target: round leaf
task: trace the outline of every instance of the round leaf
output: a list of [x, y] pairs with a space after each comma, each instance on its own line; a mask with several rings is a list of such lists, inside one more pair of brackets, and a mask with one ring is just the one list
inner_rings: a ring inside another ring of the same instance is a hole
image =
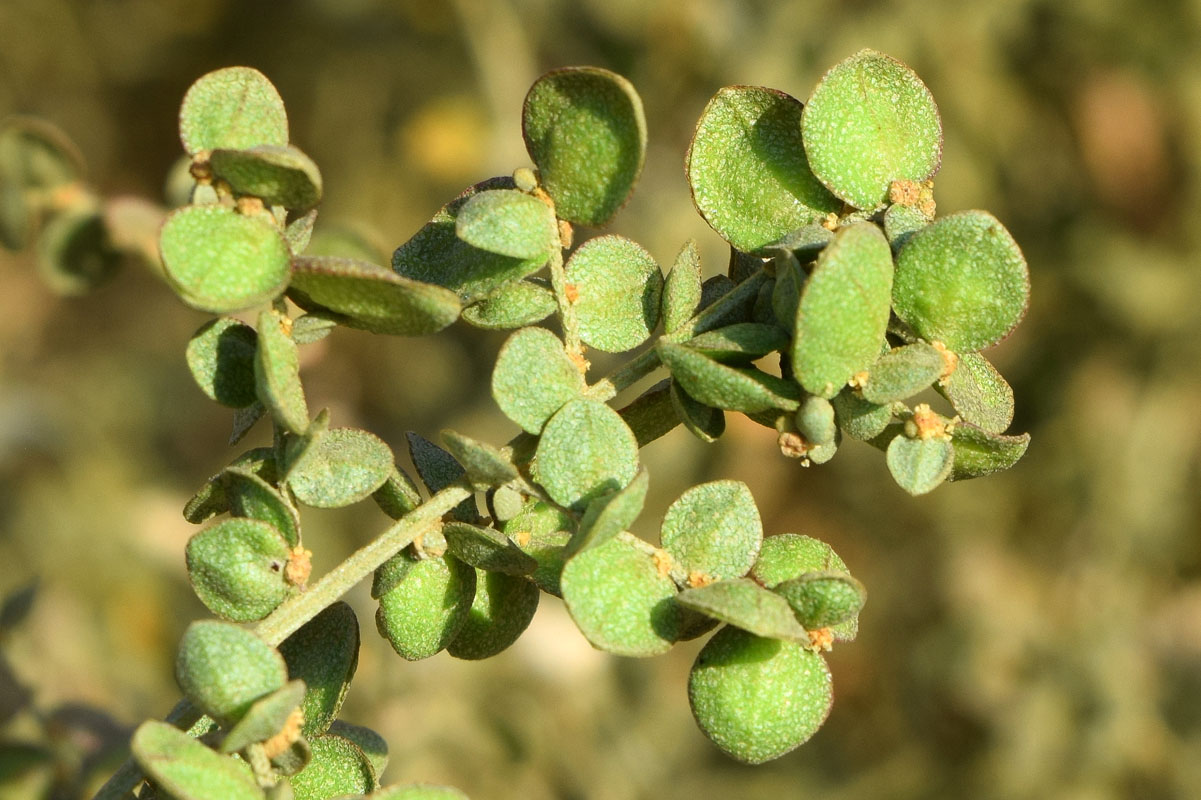
[[617, 655], [650, 656], [666, 652], [678, 638], [683, 614], [674, 601], [677, 591], [670, 578], [660, 572], [651, 557], [623, 539], [614, 539], [602, 545], [582, 552], [570, 559], [564, 567], [560, 580], [563, 598], [576, 625], [594, 647]]
[[740, 251], [759, 253], [794, 230], [840, 210], [841, 203], [824, 188], [810, 170], [800, 135], [801, 103], [785, 93], [761, 87], [735, 86], [723, 88], [710, 100], [699, 121], [686, 158], [687, 175], [697, 209], [713, 229]]
[[331, 724], [329, 729], [330, 733], [350, 741], [360, 749], [371, 765], [376, 775], [382, 774], [389, 760], [389, 754], [386, 741], [376, 732], [369, 728], [344, 722], [340, 720], [334, 720]]
[[935, 175], [941, 162], [942, 134], [938, 111], [929, 90], [912, 70], [897, 60], [866, 48], [827, 71], [803, 111], [801, 123], [805, 151], [814, 174], [837, 196], [859, 209], [873, 209], [887, 201], [891, 183], [900, 180], [922, 182]]
[[240, 719], [256, 700], [282, 687], [287, 679], [286, 666], [280, 654], [252, 632], [234, 624], [214, 621], [197, 621], [188, 626], [181, 640], [176, 661], [176, 679], [187, 698], [198, 708], [225, 726]]
[[358, 746], [340, 736], [324, 735], [310, 739], [312, 756], [307, 766], [290, 779], [295, 800], [324, 800], [342, 794], [354, 794], [371, 792], [378, 784], [376, 774], [370, 763]]
[[380, 600], [375, 620], [380, 634], [385, 637], [400, 656], [411, 661], [431, 657], [446, 647], [465, 622], [475, 594], [475, 569], [451, 556], [416, 559], [403, 551], [383, 566], [376, 576], [377, 583], [382, 572], [392, 572], [390, 589], [380, 594], [373, 590]]
[[703, 575], [708, 580], [722, 580], [744, 576], [755, 563], [763, 536], [760, 515], [748, 487], [740, 481], [722, 480], [694, 486], [683, 493], [667, 510], [661, 529], [662, 546], [688, 575]]
[[919, 438], [908, 438], [902, 434], [893, 438], [886, 451], [886, 461], [890, 472], [899, 486], [911, 495], [917, 496], [933, 490], [950, 476], [954, 460], [955, 452], [950, 439], [945, 437]]
[[477, 571], [475, 596], [465, 623], [447, 647], [447, 653], [456, 658], [474, 660], [489, 658], [503, 651], [516, 641], [531, 622], [538, 605], [540, 593], [538, 587], [528, 579], [496, 572]]
[[[850, 574], [846, 565], [827, 543], [811, 537], [790, 533], [772, 535], [764, 539], [758, 560], [752, 569], [751, 577], [771, 590], [786, 581], [798, 578], [806, 573], [817, 572]], [[853, 641], [858, 631], [858, 620], [857, 615], [833, 627], [832, 631], [836, 639], [843, 641]]]
[[[219, 149], [212, 152], [209, 162], [214, 176], [226, 181], [236, 194], [261, 198], [265, 204], [302, 212], [315, 207], [322, 197], [322, 178], [317, 165], [304, 153], [292, 146], [265, 145], [246, 149]], [[311, 221], [308, 226], [311, 232]]]
[[348, 428], [328, 430], [288, 475], [288, 484], [298, 500], [310, 506], [322, 508], [336, 508], [352, 504], [369, 496], [387, 481], [393, 467], [393, 456], [389, 447], [377, 437], [365, 431]]
[[868, 376], [861, 389], [862, 397], [870, 403], [885, 404], [899, 400], [904, 400], [931, 386], [940, 376], [944, 368], [943, 355], [935, 348], [923, 341], [892, 349], [881, 356], [870, 368]]
[[251, 405], [257, 398], [255, 391], [254, 366], [257, 337], [254, 329], [235, 319], [222, 317], [205, 324], [192, 336], [186, 349], [186, 359], [193, 378], [204, 393], [216, 402], [238, 409]]
[[1000, 222], [987, 212], [967, 211], [947, 216], [915, 233], [897, 255], [893, 302], [896, 314], [926, 341], [938, 341], [957, 353], [973, 352], [995, 344], [1011, 332], [1025, 313], [1029, 294], [1029, 276], [1025, 259], [1013, 238]]
[[774, 591], [785, 598], [806, 630], [815, 630], [841, 624], [857, 617], [866, 599], [866, 591], [859, 581], [842, 572], [813, 572], [783, 582], [774, 587]]
[[687, 589], [681, 592], [677, 600], [684, 607], [758, 635], [777, 639], [808, 642], [808, 635], [798, 622], [787, 600], [750, 579], [738, 578]]
[[546, 254], [533, 258], [516, 258], [487, 251], [473, 246], [459, 237], [456, 231], [458, 213], [471, 198], [479, 193], [492, 190], [510, 190], [515, 187], [511, 178], [503, 177], [488, 180], [468, 188], [461, 195], [438, 211], [431, 221], [395, 251], [392, 260], [393, 270], [401, 276], [450, 289], [466, 300], [478, 299], [503, 286], [538, 271], [546, 262]]
[[190, 306], [215, 313], [224, 313], [246, 309], [266, 302], [282, 293], [288, 284], [290, 269], [290, 252], [280, 230], [260, 217], [245, 216], [221, 205], [181, 207], [169, 215], [160, 233], [160, 249], [166, 276], [182, 299]]
[[598, 227], [609, 221], [627, 200], [642, 169], [646, 145], [646, 126], [641, 100], [631, 84], [620, 75], [595, 67], [572, 67], [549, 72], [536, 81], [527, 94], [523, 108], [523, 135], [529, 154], [539, 170], [542, 185], [555, 202], [557, 216], [574, 223]]
[[499, 352], [492, 377], [492, 394], [502, 412], [529, 433], [536, 434], [541, 432], [548, 419], [566, 403], [583, 392], [585, 384], [582, 374], [566, 353], [562, 341], [554, 334], [542, 328], [524, 328], [511, 335]]
[[893, 275], [891, 251], [878, 228], [871, 224], [856, 224], [841, 229], [820, 255], [802, 294], [796, 314], [791, 359], [798, 381], [809, 393], [829, 399], [833, 397], [852, 376], [868, 367], [876, 358], [883, 342], [889, 318]]
[[859, 390], [845, 387], [831, 401], [835, 411], [838, 427], [850, 437], [863, 441], [868, 441], [881, 434], [892, 420], [893, 414], [890, 406], [871, 403], [863, 398]]
[[37, 252], [39, 273], [53, 290], [63, 295], [72, 296], [84, 294], [102, 283], [114, 274], [120, 264], [120, 254], [113, 246], [103, 217], [91, 211], [62, 213], [51, 218], [38, 237]]
[[268, 615], [294, 590], [284, 575], [290, 553], [289, 545], [276, 528], [266, 522], [240, 518], [226, 520], [196, 534], [189, 540], [185, 553], [188, 575], [196, 594], [206, 607], [220, 617], [237, 622], [257, 621]]
[[185, 95], [180, 113], [180, 134], [185, 151], [190, 154], [218, 148], [243, 149], [261, 145], [282, 146], [288, 144], [288, 123], [283, 102], [277, 90], [261, 72], [247, 67], [230, 67], [208, 73], [192, 84]]
[[141, 769], [161, 791], [178, 800], [202, 800], [219, 797], [225, 800], [263, 800], [264, 796], [247, 764], [233, 757], [221, 755], [168, 723], [151, 720], [143, 723], [135, 732], [131, 744], [134, 758]]
[[567, 281], [575, 290], [574, 304], [581, 339], [590, 346], [606, 352], [622, 352], [632, 349], [645, 341], [658, 323], [663, 278], [658, 266], [648, 252], [635, 242], [615, 234], [591, 239], [574, 252], [566, 266]]
[[638, 445], [633, 433], [615, 410], [598, 401], [580, 398], [567, 403], [548, 421], [542, 433], [531, 470], [535, 479], [557, 503], [582, 511], [591, 500], [603, 494], [626, 486], [635, 476], [638, 466]]
[[799, 644], [760, 637], [729, 626], [717, 633], [699, 653], [689, 677], [689, 699], [694, 716], [700, 728], [720, 749], [739, 761], [756, 764], [779, 757], [808, 740], [821, 726], [829, 712], [833, 699], [830, 673], [823, 658]]
[[454, 322], [460, 314], [460, 302], [453, 292], [435, 285], [414, 281], [367, 262], [335, 257], [297, 257], [293, 263], [293, 275], [288, 295], [306, 310], [326, 309], [342, 316], [341, 324], [377, 333], [406, 336], [426, 335], [441, 330]]
[[547, 204], [535, 197], [515, 189], [494, 189], [480, 192], [471, 197], [458, 211], [455, 228], [458, 237], [474, 247], [496, 254], [524, 260], [546, 260], [553, 248], [559, 247], [560, 236], [554, 213]]
[[347, 692], [357, 667], [360, 635], [357, 619], [350, 606], [340, 601], [328, 607], [288, 637], [278, 648], [286, 663], [290, 679], [302, 679], [306, 687], [302, 707], [304, 718], [303, 734], [312, 737], [324, 732], [336, 717]]

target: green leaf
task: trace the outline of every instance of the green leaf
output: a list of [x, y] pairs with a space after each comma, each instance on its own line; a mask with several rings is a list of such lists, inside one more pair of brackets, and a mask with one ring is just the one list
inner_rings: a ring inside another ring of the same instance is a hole
[[322, 409], [307, 426], [303, 433], [296, 434], [285, 432], [276, 436], [273, 448], [274, 454], [281, 476], [279, 483], [285, 483], [291, 472], [311, 453], [315, 451], [318, 442], [329, 430], [330, 415], [328, 409]]
[[299, 375], [299, 357], [296, 344], [284, 330], [285, 319], [273, 310], [263, 310], [258, 317], [257, 349], [254, 364], [257, 397], [271, 412], [275, 420], [287, 430], [302, 435], [309, 427], [308, 409]]
[[480, 570], [502, 573], [515, 576], [524, 576], [533, 572], [537, 565], [536, 561], [521, 550], [515, 542], [495, 529], [475, 526], [460, 522], [447, 522], [442, 529], [449, 552], [464, 562]]
[[556, 596], [561, 596], [559, 579], [566, 558], [565, 547], [575, 527], [574, 521], [562, 511], [538, 500], [530, 499], [526, 503], [521, 512], [504, 524], [504, 532], [538, 563], [530, 577], [541, 590]]
[[577, 249], [566, 264], [567, 281], [574, 287], [576, 296], [572, 301], [578, 319], [580, 336], [585, 343], [603, 352], [622, 352], [632, 349], [645, 341], [658, 323], [663, 278], [658, 266], [648, 252], [635, 242], [617, 235], [607, 235], [591, 239]]
[[767, 246], [766, 251], [774, 255], [782, 251], [792, 253], [799, 262], [804, 263], [811, 261], [833, 240], [834, 232], [821, 224], [808, 224], [791, 231], [783, 237]]
[[795, 410], [798, 406], [799, 391], [793, 383], [755, 369], [745, 369], [726, 366], [687, 346], [660, 341], [656, 348], [664, 365], [670, 370], [673, 378], [692, 398], [706, 405], [727, 410], [754, 413], [774, 409]]
[[954, 467], [949, 480], [960, 480], [984, 476], [1010, 468], [1025, 454], [1030, 442], [1030, 435], [1026, 433], [1019, 435], [1002, 435], [990, 433], [969, 423], [960, 423], [953, 429], [952, 442], [954, 450]]
[[878, 356], [888, 325], [893, 276], [892, 256], [887, 243], [877, 227], [870, 224], [855, 224], [839, 230], [834, 239], [821, 253], [803, 292], [797, 309], [791, 358], [798, 382], [811, 394], [831, 399], [852, 376], [868, 367]]
[[869, 402], [882, 405], [895, 401], [904, 400], [929, 387], [937, 381], [943, 370], [945, 363], [941, 352], [924, 341], [892, 349], [881, 356], [870, 368], [868, 376], [861, 388], [862, 397]]
[[811, 395], [805, 398], [797, 412], [795, 419], [798, 431], [808, 444], [819, 446], [828, 444], [834, 441], [838, 430], [834, 408], [829, 400]]
[[649, 481], [648, 473], [644, 467], [639, 469], [633, 480], [622, 489], [601, 495], [589, 503], [576, 532], [567, 546], [565, 555], [569, 557], [577, 553], [605, 543], [629, 527], [641, 512], [645, 502]]
[[192, 536], [184, 552], [189, 580], [202, 603], [217, 616], [237, 622], [257, 621], [268, 615], [295, 590], [285, 576], [290, 554], [289, 544], [275, 527], [265, 522], [251, 519], [228, 519]]
[[497, 572], [476, 571], [476, 593], [465, 623], [447, 647], [447, 653], [456, 658], [474, 660], [489, 658], [503, 651], [516, 641], [529, 625], [536, 611], [540, 595], [538, 587], [529, 579]]
[[236, 194], [261, 198], [265, 204], [302, 212], [313, 208], [320, 201], [323, 189], [321, 174], [316, 164], [300, 150], [292, 146], [263, 145], [244, 149], [216, 149], [210, 154], [209, 163], [214, 177], [225, 180]]
[[[431, 494], [435, 494], [450, 485], [460, 480], [466, 473], [462, 465], [449, 453], [415, 432], [407, 432], [406, 437], [410, 455], [419, 476]], [[456, 506], [452, 514], [455, 518], [465, 522], [474, 522], [479, 518], [474, 498], [468, 498]]]
[[664, 283], [662, 295], [662, 315], [665, 332], [671, 333], [688, 321], [696, 312], [700, 304], [702, 281], [699, 254], [695, 240], [689, 239], [680, 250]]
[[306, 768], [290, 778], [295, 800], [325, 800], [340, 794], [369, 793], [378, 786], [378, 780], [372, 765], [359, 747], [348, 740], [339, 736], [327, 734], [310, 739], [312, 757]]
[[74, 296], [85, 294], [111, 277], [120, 265], [122, 255], [112, 245], [104, 217], [90, 210], [64, 212], [52, 217], [39, 234], [37, 244], [37, 262], [40, 275], [50, 288], [61, 295]]
[[494, 447], [448, 429], [441, 432], [442, 439], [450, 453], [463, 468], [474, 485], [487, 487], [498, 486], [518, 478], [518, 473], [510, 458]]
[[277, 90], [261, 72], [247, 67], [230, 67], [208, 73], [193, 83], [185, 95], [180, 114], [180, 134], [185, 151], [190, 154], [220, 148], [241, 149], [264, 145], [288, 145], [288, 123], [283, 102]]
[[772, 315], [776, 322], [791, 332], [795, 323], [798, 307], [808, 276], [802, 269], [796, 257], [789, 254], [776, 257], [776, 277], [773, 287], [771, 299]]
[[563, 568], [560, 583], [563, 598], [577, 627], [595, 648], [618, 655], [643, 657], [665, 653], [678, 638], [682, 615], [674, 600], [677, 590], [670, 578], [660, 572], [651, 557], [623, 539], [617, 538], [573, 556]]
[[175, 666], [176, 679], [185, 696], [198, 708], [225, 727], [241, 718], [256, 700], [283, 687], [287, 679], [286, 666], [280, 654], [252, 632], [232, 623], [207, 621], [195, 621], [187, 628], [181, 640]]
[[[202, 487], [186, 504], [183, 514], [186, 520], [195, 524], [199, 524], [216, 515], [230, 510], [224, 487], [224, 470], [208, 479]], [[231, 463], [230, 467], [243, 467], [269, 482], [276, 480], [274, 454], [271, 448], [254, 448], [242, 454]]]
[[246, 517], [265, 522], [273, 526], [290, 546], [297, 546], [300, 542], [300, 522], [298, 512], [291, 500], [248, 468], [230, 467], [220, 474], [231, 513], [236, 517]]
[[408, 475], [397, 467], [393, 465], [384, 484], [373, 493], [373, 498], [382, 511], [390, 517], [398, 520], [412, 511], [421, 504], [422, 500], [416, 485]]
[[389, 446], [372, 434], [358, 429], [341, 428], [328, 430], [293, 468], [288, 475], [288, 485], [299, 501], [310, 506], [322, 508], [337, 508], [352, 504], [370, 496], [387, 481], [393, 467], [393, 456]]
[[703, 442], [711, 443], [717, 440], [725, 431], [725, 416], [721, 409], [711, 407], [697, 401], [681, 388], [678, 383], [672, 381], [670, 388], [670, 396], [675, 413], [686, 429]]
[[737, 578], [683, 590], [676, 599], [680, 605], [758, 635], [776, 639], [805, 642], [809, 641], [808, 635], [799, 623], [787, 601], [782, 597], [747, 578]]
[[820, 727], [829, 713], [833, 698], [830, 673], [824, 658], [799, 644], [760, 637], [729, 626], [717, 633], [699, 653], [690, 673], [688, 690], [691, 708], [701, 730], [725, 753], [744, 763], [759, 764], [781, 756], [808, 740]]
[[260, 217], [245, 216], [220, 205], [180, 207], [169, 215], [160, 234], [160, 248], [166, 276], [177, 293], [189, 306], [214, 313], [224, 313], [242, 310], [265, 303], [283, 292], [290, 278], [290, 250], [279, 229]]
[[299, 255], [309, 248], [318, 211], [314, 208], [302, 216], [298, 217], [287, 224], [285, 231], [285, 237], [293, 254]]
[[257, 398], [255, 391], [254, 366], [257, 336], [253, 328], [229, 317], [221, 317], [204, 324], [192, 337], [186, 349], [186, 359], [194, 380], [208, 397], [225, 406], [240, 408], [251, 405]]
[[786, 332], [776, 325], [751, 322], [742, 322], [705, 332], [688, 340], [687, 347], [703, 354], [715, 361], [735, 365], [745, 365], [775, 351], [782, 350], [788, 346], [789, 338]]
[[[787, 581], [799, 578], [808, 573], [838, 573], [850, 575], [845, 563], [828, 544], [812, 537], [790, 533], [765, 537], [758, 559], [751, 572], [752, 578], [771, 590]], [[832, 628], [835, 639], [842, 641], [854, 641], [858, 631], [858, 614]]]
[[938, 383], [935, 387], [950, 403], [962, 419], [990, 433], [999, 434], [1005, 431], [1012, 422], [1014, 411], [1014, 392], [1001, 374], [979, 353], [960, 354], [957, 367], [948, 378]]
[[211, 797], [226, 800], [263, 800], [264, 796], [248, 764], [233, 757], [221, 755], [168, 723], [150, 720], [145, 722], [135, 731], [131, 744], [134, 758], [144, 774], [162, 791], [175, 800], [206, 800]]
[[950, 439], [945, 437], [915, 438], [900, 435], [893, 438], [886, 451], [886, 461], [890, 472], [899, 486], [911, 495], [918, 496], [933, 490], [950, 476], [955, 458], [955, 452]]
[[915, 233], [928, 225], [930, 221], [918, 208], [894, 203], [886, 210], [883, 221], [885, 234], [894, 253], [899, 251]]
[[451, 556], [431, 556], [419, 559], [402, 551], [377, 571], [376, 581], [393, 583], [385, 592], [372, 591], [380, 600], [376, 616], [377, 628], [400, 656], [411, 661], [431, 657], [445, 648], [464, 623], [475, 594], [475, 569]]
[[881, 434], [892, 420], [891, 406], [872, 403], [864, 399], [859, 391], [848, 386], [843, 388], [831, 401], [834, 408], [838, 427], [849, 436], [861, 441], [868, 441]]
[[805, 151], [814, 174], [837, 196], [859, 209], [871, 209], [886, 203], [892, 182], [904, 180], [922, 182], [932, 177], [941, 165], [942, 133], [938, 111], [929, 90], [909, 67], [879, 52], [864, 49], [829, 70], [814, 91], [802, 115], [801, 126]]
[[492, 394], [502, 412], [529, 433], [539, 434], [550, 417], [569, 401], [579, 396], [585, 388], [583, 376], [566, 353], [562, 341], [554, 334], [542, 328], [523, 328], [510, 336], [499, 352], [492, 377]]
[[371, 729], [366, 727], [347, 723], [341, 720], [335, 720], [330, 724], [329, 732], [351, 742], [359, 748], [367, 759], [377, 776], [383, 773], [389, 759], [387, 743], [380, 735]]
[[673, 405], [671, 397], [671, 379], [664, 379], [648, 389], [637, 398], [619, 411], [620, 415], [635, 435], [639, 448], [665, 435], [682, 422]]
[[596, 227], [606, 224], [626, 202], [643, 167], [646, 145], [646, 126], [641, 100], [631, 84], [618, 74], [597, 67], [570, 67], [549, 72], [538, 79], [529, 90], [523, 105], [523, 134], [528, 152], [539, 171], [541, 184], [554, 201], [556, 216], [574, 223]]
[[746, 574], [755, 562], [762, 539], [762, 525], [756, 505], [748, 487], [740, 481], [722, 480], [697, 485], [684, 492], [667, 510], [661, 529], [662, 546], [689, 577], [702, 576], [705, 582], [739, 577]]
[[938, 341], [957, 353], [973, 352], [996, 344], [1014, 329], [1025, 313], [1029, 295], [1029, 276], [1025, 259], [1011, 235], [995, 217], [983, 211], [964, 211], [944, 217], [913, 235], [897, 255], [893, 302], [897, 316], [928, 342]]
[[375, 333], [408, 336], [422, 336], [439, 331], [453, 323], [460, 314], [460, 303], [454, 293], [438, 286], [408, 279], [368, 262], [323, 256], [294, 258], [289, 297], [309, 311], [326, 309], [341, 315], [341, 324]]
[[514, 329], [536, 324], [549, 316], [558, 309], [557, 301], [553, 292], [538, 284], [530, 281], [517, 281], [498, 288], [478, 301], [463, 309], [462, 318], [471, 325], [486, 329]]
[[359, 625], [355, 613], [347, 603], [339, 601], [326, 608], [293, 633], [280, 645], [279, 650], [286, 663], [290, 679], [302, 679], [306, 687], [302, 705], [304, 716], [303, 735], [313, 737], [326, 731], [338, 714], [357, 668], [360, 639]]
[[300, 680], [291, 680], [280, 689], [256, 701], [247, 712], [229, 731], [221, 743], [221, 752], [228, 754], [238, 752], [253, 744], [266, 741], [282, 731], [294, 711], [300, 706], [305, 694], [305, 683]]
[[840, 203], [821, 185], [810, 170], [800, 136], [801, 103], [785, 93], [761, 87], [733, 86], [721, 89], [703, 110], [686, 158], [687, 175], [697, 209], [713, 229], [740, 251], [764, 254], [768, 246], [790, 232], [840, 209]]
[[811, 572], [778, 584], [773, 590], [785, 598], [806, 630], [815, 630], [839, 625], [856, 618], [866, 600], [866, 591], [860, 582], [844, 572]]
[[482, 191], [474, 195], [459, 209], [456, 219], [455, 230], [458, 237], [476, 248], [500, 255], [525, 260], [547, 260], [553, 247], [559, 247], [559, 232], [554, 213], [546, 203], [533, 196], [515, 189], [495, 189]]
[[546, 262], [545, 254], [534, 258], [516, 258], [479, 249], [460, 238], [456, 232], [458, 216], [470, 199], [480, 193], [493, 190], [513, 190], [515, 185], [509, 176], [491, 179], [470, 187], [443, 208], [407, 242], [401, 245], [393, 254], [392, 267], [397, 274], [410, 279], [436, 285], [453, 291], [466, 301], [478, 299], [503, 286], [537, 272]]
[[582, 512], [590, 501], [603, 494], [626, 486], [635, 476], [638, 466], [638, 445], [633, 433], [618, 414], [610, 407], [598, 401], [581, 398], [570, 401], [551, 417], [542, 433], [531, 469], [532, 476], [557, 503]]

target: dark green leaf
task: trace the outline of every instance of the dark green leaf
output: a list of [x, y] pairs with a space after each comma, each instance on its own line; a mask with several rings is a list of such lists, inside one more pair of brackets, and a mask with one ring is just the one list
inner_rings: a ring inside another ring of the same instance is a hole
[[598, 546], [617, 536], [620, 532], [627, 529], [642, 511], [647, 493], [649, 478], [645, 468], [640, 468], [632, 481], [622, 489], [599, 496], [589, 503], [576, 532], [568, 544], [565, 555], [569, 557], [589, 548]]
[[936, 387], [948, 400], [962, 419], [990, 433], [999, 434], [1005, 431], [1012, 422], [1014, 411], [1014, 395], [1012, 389], [1001, 374], [980, 353], [965, 353], [959, 356], [958, 365], [949, 377], [939, 382]]
[[358, 746], [339, 736], [327, 734], [310, 739], [312, 758], [306, 767], [290, 779], [296, 800], [326, 800], [337, 795], [371, 792], [379, 785], [373, 766]]
[[186, 349], [186, 359], [193, 378], [206, 395], [217, 402], [237, 409], [250, 405], [256, 401], [254, 370], [257, 336], [253, 328], [235, 319], [223, 317], [211, 321], [203, 326], [192, 336]]
[[988, 475], [1010, 468], [1023, 456], [1029, 445], [1030, 437], [1028, 433], [1008, 436], [990, 433], [969, 423], [960, 423], [953, 429], [954, 467], [949, 479], [960, 480]]
[[366, 727], [347, 723], [341, 720], [335, 720], [330, 725], [329, 732], [353, 743], [361, 750], [371, 765], [376, 775], [382, 774], [389, 760], [387, 743], [378, 733]]
[[339, 601], [329, 606], [292, 634], [280, 645], [279, 650], [287, 665], [289, 678], [303, 680], [307, 688], [303, 700], [304, 725], [303, 732], [306, 737], [312, 737], [324, 732], [336, 717], [345, 697], [357, 667], [360, 638], [360, 633], [356, 615], [347, 603]]
[[711, 407], [697, 401], [681, 388], [679, 384], [673, 381], [670, 390], [671, 401], [676, 416], [688, 431], [702, 441], [709, 443], [717, 440], [725, 431], [725, 416], [721, 409]]
[[521, 550], [515, 542], [495, 529], [475, 526], [460, 522], [447, 522], [442, 529], [449, 552], [464, 562], [480, 570], [502, 573], [515, 576], [523, 576], [532, 573], [537, 566], [537, 562]]
[[665, 435], [681, 422], [671, 399], [671, 379], [665, 379], [648, 389], [641, 395], [618, 412], [635, 435], [639, 448]]
[[300, 544], [300, 522], [298, 512], [290, 500], [252, 471], [244, 468], [231, 467], [222, 472], [221, 477], [231, 513], [237, 517], [247, 517], [266, 522], [275, 528], [291, 547]]
[[863, 398], [859, 390], [845, 387], [831, 400], [839, 428], [853, 438], [863, 441], [868, 441], [881, 434], [892, 420], [892, 412], [890, 406], [871, 403]]
[[415, 509], [421, 504], [422, 500], [416, 485], [410, 477], [397, 467], [393, 466], [385, 483], [373, 493], [373, 498], [384, 513], [395, 519], [399, 519]]
[[[475, 594], [475, 569], [451, 556], [416, 558], [402, 551], [377, 571], [373, 594], [380, 600], [376, 616], [377, 628], [401, 657], [411, 661], [431, 657], [446, 647], [465, 622]], [[384, 591], [378, 591], [380, 582], [392, 584]]]
[[687, 347], [703, 354], [715, 361], [737, 365], [747, 364], [770, 353], [787, 347], [789, 340], [787, 333], [776, 325], [748, 322], [743, 322], [705, 332], [688, 340]]
[[463, 468], [473, 484], [486, 487], [497, 486], [513, 480], [519, 475], [510, 458], [504, 453], [492, 446], [448, 429], [442, 431], [441, 436], [449, 452]]
[[[462, 465], [448, 452], [415, 432], [407, 432], [406, 437], [410, 455], [419, 476], [431, 494], [435, 494], [464, 477], [466, 473]], [[469, 523], [477, 521], [478, 515], [474, 499], [469, 498], [457, 505], [452, 515], [457, 519]]]
[[538, 605], [540, 594], [538, 587], [529, 579], [496, 572], [477, 571], [476, 593], [465, 623], [447, 647], [447, 653], [456, 658], [474, 660], [489, 658], [508, 648], [530, 624]]
[[305, 695], [305, 683], [300, 680], [292, 680], [280, 689], [257, 700], [246, 713], [229, 731], [221, 743], [221, 752], [226, 753], [238, 752], [253, 744], [265, 741], [280, 733], [284, 728], [293, 712], [299, 708]]
[[276, 422], [293, 433], [303, 434], [309, 426], [308, 410], [299, 374], [299, 357], [296, 344], [284, 329], [285, 319], [273, 310], [264, 310], [258, 317], [258, 344], [254, 366], [256, 389], [259, 399], [271, 412]]

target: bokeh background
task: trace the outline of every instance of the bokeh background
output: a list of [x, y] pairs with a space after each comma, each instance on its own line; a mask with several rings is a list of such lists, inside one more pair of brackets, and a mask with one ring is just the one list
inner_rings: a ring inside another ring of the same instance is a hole
[[[806, 99], [824, 69], [866, 45], [908, 61], [933, 89], [947, 138], [937, 190], [940, 212], [985, 207], [1009, 226], [1030, 260], [1034, 302], [1019, 332], [989, 354], [1017, 390], [1015, 430], [1033, 433], [1029, 454], [1010, 472], [911, 499], [893, 485], [878, 451], [849, 442], [829, 465], [807, 470], [778, 456], [770, 432], [742, 420], [709, 447], [678, 430], [644, 450], [652, 492], [640, 531], [651, 535], [667, 504], [688, 485], [720, 475], [749, 483], [771, 532], [798, 531], [828, 540], [870, 589], [858, 641], [830, 654], [837, 703], [825, 728], [803, 748], [767, 766], [746, 768], [722, 756], [691, 723], [684, 682], [698, 642], [654, 660], [622, 660], [592, 651], [552, 597], [518, 645], [490, 662], [402, 662], [374, 632], [366, 590], [351, 594], [365, 636], [360, 667], [342, 716], [382, 731], [393, 747], [386, 780], [451, 782], [480, 800], [563, 798], [1179, 798], [1201, 797], [1201, 485], [1198, 454], [1201, 387], [1201, 3], [1191, 0], [821, 1], [757, 0], [6, 0], [0, 3], [0, 109], [51, 119], [78, 141], [100, 192], [158, 198], [177, 154], [176, 108], [190, 81], [214, 67], [247, 63], [268, 73], [287, 101], [294, 141], [321, 164], [327, 189], [318, 230], [353, 230], [384, 258], [465, 185], [528, 163], [518, 131], [524, 90], [541, 71], [566, 64], [598, 64], [628, 75], [645, 99], [651, 145], [639, 191], [612, 228], [641, 242], [666, 266], [687, 237], [698, 239], [709, 275], [725, 268], [725, 246], [692, 209], [681, 165], [691, 131], [709, 96], [728, 83], [768, 85]], [[187, 588], [181, 552], [193, 529], [179, 515], [186, 497], [237, 453], [224, 445], [231, 419], [190, 384], [182, 346], [206, 317], [182, 306], [149, 270], [133, 265], [87, 297], [59, 298], [38, 278], [32, 254], [0, 253], [0, 597], [25, 589], [33, 602], [20, 624], [0, 625], [0, 799], [89, 795], [123, 753], [112, 751], [141, 719], [162, 715], [176, 702], [172, 656], [183, 626], [206, 613]], [[487, 397], [487, 372], [504, 336], [457, 328], [429, 340], [392, 339], [343, 330], [305, 352], [310, 407], [330, 406], [336, 424], [368, 427], [401, 451], [405, 429], [432, 437], [444, 426], [499, 443], [513, 433]], [[370, 505], [306, 516], [306, 539], [322, 572], [382, 529], [386, 519]]]

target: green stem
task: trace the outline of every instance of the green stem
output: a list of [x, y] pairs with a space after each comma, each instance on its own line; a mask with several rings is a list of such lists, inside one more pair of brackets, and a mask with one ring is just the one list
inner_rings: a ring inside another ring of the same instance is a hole
[[[435, 526], [443, 515], [474, 494], [474, 490], [464, 481], [450, 485], [392, 525], [373, 541], [356, 552], [304, 592], [286, 601], [254, 628], [254, 632], [270, 645], [277, 646], [290, 635], [342, 596], [417, 537]], [[94, 800], [124, 800], [143, 779], [143, 774], [134, 760], [130, 757], [96, 793]], [[183, 729], [189, 729], [203, 715], [186, 699], [177, 704], [166, 720]]]
[[579, 332], [579, 325], [574, 306], [568, 294], [566, 276], [561, 247], [552, 247], [549, 263], [549, 270], [552, 287], [558, 303], [560, 319], [564, 333], [566, 350], [573, 358], [582, 360], [583, 347]]

